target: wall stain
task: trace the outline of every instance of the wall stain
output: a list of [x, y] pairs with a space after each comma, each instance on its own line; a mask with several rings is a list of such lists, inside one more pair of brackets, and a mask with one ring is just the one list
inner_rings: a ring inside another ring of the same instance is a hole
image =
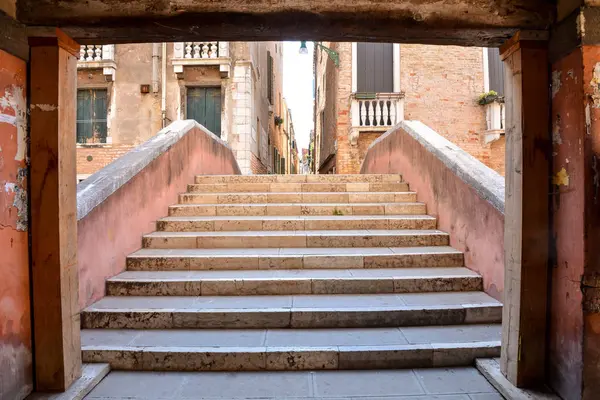
[[553, 185], [560, 186], [568, 186], [569, 184], [569, 176], [565, 168], [563, 167], [560, 171], [553, 176], [552, 181]]
[[592, 75], [592, 79], [590, 85], [592, 88], [591, 101], [592, 99], [592, 106], [595, 108], [600, 108], [600, 62], [595, 64]]

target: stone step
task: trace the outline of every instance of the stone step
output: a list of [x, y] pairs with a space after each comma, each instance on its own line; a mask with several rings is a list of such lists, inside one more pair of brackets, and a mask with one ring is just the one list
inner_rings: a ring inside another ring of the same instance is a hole
[[369, 182], [347, 183], [268, 183], [201, 183], [188, 185], [188, 192], [209, 193], [258, 192], [269, 192], [273, 193], [282, 192], [388, 192], [406, 192], [410, 189], [408, 183], [404, 182]]
[[[85, 399], [90, 400], [151, 400], [166, 399], [189, 400], [372, 400], [500, 400], [504, 399], [485, 378], [471, 364], [466, 366], [410, 369], [378, 369], [279, 371], [204, 372], [166, 371], [157, 372], [147, 371], [113, 371], [99, 383]], [[433, 362], [437, 364], [439, 351], [434, 353]]]
[[83, 362], [110, 362], [112, 369], [131, 370], [209, 371], [294, 370], [405, 368], [441, 366], [445, 367], [472, 365], [475, 358], [496, 357], [500, 354], [500, 341], [501, 325], [478, 325], [356, 329], [326, 329], [188, 330], [128, 330], [84, 329], [81, 333]]
[[447, 246], [449, 242], [449, 235], [441, 231], [435, 230], [319, 230], [305, 230], [303, 231], [252, 231], [230, 232], [154, 232], [143, 237], [143, 248], [168, 249], [186, 249], [203, 248], [210, 249], [233, 248], [286, 248], [355, 247], [403, 247], [426, 246]]
[[229, 249], [141, 249], [127, 257], [127, 269], [138, 271], [169, 270], [242, 270], [273, 269], [340, 269], [385, 268], [444, 267], [463, 267], [463, 253], [451, 247], [443, 246], [424, 247], [374, 248], [279, 248]]
[[294, 204], [286, 203], [240, 204], [203, 204], [199, 205], [187, 204], [173, 205], [169, 207], [169, 216], [287, 216], [310, 215], [327, 215], [331, 216], [344, 215], [401, 215], [405, 214], [420, 215], [427, 213], [425, 203], [404, 202], [394, 203], [362, 203], [358, 204], [338, 203], [317, 204], [311, 203], [298, 203]]
[[223, 296], [187, 296], [183, 297], [169, 296], [107, 296], [81, 311], [82, 328], [128, 329], [205, 329], [300, 328], [350, 328], [472, 324], [483, 323], [500, 323], [502, 314], [502, 305], [496, 300], [482, 292], [453, 292], [435, 293], [320, 295]]
[[174, 232], [250, 231], [273, 230], [342, 230], [365, 229], [437, 229], [437, 218], [426, 215], [392, 215], [388, 216], [382, 215], [360, 216], [308, 216], [302, 215], [300, 216], [218, 216], [196, 217], [191, 216], [183, 217], [165, 217], [157, 222], [157, 231]]
[[127, 271], [107, 280], [107, 294], [113, 296], [223, 296], [321, 294], [362, 294], [461, 291], [476, 291], [483, 290], [482, 279], [478, 274], [466, 268], [455, 268], [376, 269], [360, 269], [342, 270], [338, 269], [310, 270], [264, 270], [228, 271]]
[[287, 192], [279, 193], [257, 192], [250, 193], [185, 193], [179, 195], [179, 204], [265, 204], [302, 203], [306, 204], [319, 203], [336, 203], [347, 204], [380, 203], [416, 202], [418, 195], [414, 192], [318, 192], [293, 193]]
[[195, 184], [201, 184], [224, 183], [336, 183], [393, 182], [402, 182], [402, 177], [398, 174], [350, 174], [346, 175], [342, 174], [332, 174], [328, 175], [200, 175], [195, 177]]

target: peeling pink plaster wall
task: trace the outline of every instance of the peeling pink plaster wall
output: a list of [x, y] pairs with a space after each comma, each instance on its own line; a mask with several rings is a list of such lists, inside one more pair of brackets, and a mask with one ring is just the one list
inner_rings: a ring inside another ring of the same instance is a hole
[[0, 50], [0, 400], [19, 400], [25, 398], [32, 389], [31, 320], [29, 290], [30, 286], [28, 248], [27, 198], [26, 131], [26, 62]]

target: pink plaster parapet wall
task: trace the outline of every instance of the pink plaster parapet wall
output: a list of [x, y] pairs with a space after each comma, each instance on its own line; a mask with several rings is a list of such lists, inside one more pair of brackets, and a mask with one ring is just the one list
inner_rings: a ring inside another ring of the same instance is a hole
[[226, 143], [194, 121], [176, 121], [161, 131], [154, 137], [80, 183], [77, 188], [79, 291], [79, 304], [82, 309], [105, 295], [105, 280], [125, 270], [125, 257], [140, 248], [142, 235], [154, 231], [156, 220], [167, 215], [169, 205], [175, 204], [179, 193], [186, 192], [187, 184], [192, 183], [195, 175], [208, 174], [240, 174], [240, 169], [231, 150]]
[[465, 253], [465, 266], [482, 274], [485, 292], [501, 301], [504, 283], [504, 178], [419, 121], [404, 121], [373, 142], [368, 151], [361, 168], [361, 173], [400, 173], [418, 195], [418, 200], [426, 203], [429, 214], [438, 217], [438, 228], [449, 233], [451, 246]]

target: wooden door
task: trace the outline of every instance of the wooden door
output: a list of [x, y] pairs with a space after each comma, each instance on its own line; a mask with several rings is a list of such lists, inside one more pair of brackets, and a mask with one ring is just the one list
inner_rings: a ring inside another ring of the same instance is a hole
[[221, 137], [221, 89], [212, 87], [191, 87], [187, 89], [187, 104], [186, 108], [187, 114], [187, 119], [193, 119], [218, 136]]

